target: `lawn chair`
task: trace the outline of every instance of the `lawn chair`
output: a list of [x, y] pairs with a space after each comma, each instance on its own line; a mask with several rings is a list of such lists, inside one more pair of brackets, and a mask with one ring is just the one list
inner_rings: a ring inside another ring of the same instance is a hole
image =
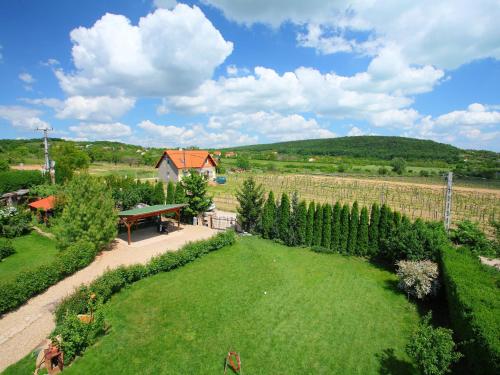
[[230, 351], [228, 351], [225, 361], [224, 375], [225, 374], [226, 374], [228, 366], [234, 371], [232, 372], [242, 375], [242, 371], [241, 362], [240, 356], [238, 352]]

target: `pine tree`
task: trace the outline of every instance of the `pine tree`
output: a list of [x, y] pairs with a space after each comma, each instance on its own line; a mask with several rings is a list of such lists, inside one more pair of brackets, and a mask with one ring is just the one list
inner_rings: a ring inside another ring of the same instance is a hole
[[407, 226], [411, 224], [411, 222], [409, 218], [405, 215], [403, 215], [401, 221], [401, 226]]
[[167, 191], [166, 200], [166, 204], [173, 204], [175, 201], [175, 186], [173, 182], [171, 181], [169, 181], [167, 185]]
[[378, 254], [379, 250], [379, 231], [380, 211], [379, 204], [373, 203], [371, 210], [370, 218], [369, 235], [369, 252], [372, 256]]
[[194, 170], [191, 170], [189, 174], [183, 178], [180, 183], [186, 194], [185, 201], [188, 205], [183, 209], [183, 213], [187, 216], [188, 220], [201, 214], [207, 210], [212, 203], [212, 199], [208, 194], [208, 182], [201, 174]]
[[330, 249], [331, 247], [331, 231], [332, 209], [330, 205], [331, 204], [326, 203], [323, 207], [323, 222], [322, 241], [321, 246], [325, 248], [326, 249]]
[[279, 212], [278, 231], [279, 237], [283, 242], [287, 243], [289, 234], [290, 216], [290, 203], [287, 193], [282, 193], [281, 200]]
[[315, 205], [314, 201], [313, 201], [309, 203], [307, 214], [306, 230], [305, 245], [307, 246], [311, 246], [313, 242], [314, 227]]
[[285, 241], [288, 246], [298, 246], [298, 235], [297, 231], [298, 219], [298, 211], [299, 201], [298, 192], [293, 192], [291, 202], [291, 207], [289, 227], [289, 235], [286, 241]]
[[340, 202], [337, 201], [333, 208], [332, 225], [332, 233], [331, 248], [333, 252], [340, 252], [340, 243], [341, 223], [341, 219], [340, 221], [341, 213], [341, 207]]
[[274, 231], [273, 229], [275, 224], [276, 216], [276, 206], [275, 199], [273, 191], [269, 191], [268, 198], [264, 206], [263, 212], [262, 225], [262, 233], [263, 237], [268, 239], [273, 238]]
[[357, 254], [357, 240], [358, 236], [357, 234], [359, 223], [359, 210], [357, 200], [353, 204], [350, 217], [349, 224], [349, 234], [347, 252], [352, 255]]
[[152, 202], [154, 204], [165, 204], [165, 198], [164, 185], [162, 181], [159, 181], [155, 184], [153, 193]]
[[394, 229], [397, 229], [401, 224], [401, 222], [402, 218], [400, 213], [396, 211], [394, 211], [393, 214], [393, 219]]
[[357, 247], [359, 255], [364, 256], [368, 254], [369, 238], [368, 234], [369, 228], [369, 220], [368, 211], [367, 207], [363, 207], [361, 211], [360, 220], [358, 230], [358, 240]]
[[174, 199], [174, 203], [178, 204], [185, 203], [186, 203], [186, 194], [183, 187], [180, 183], [177, 183], [175, 187]]
[[263, 189], [261, 184], [257, 185], [255, 181], [252, 177], [248, 177], [243, 183], [240, 189], [236, 193], [236, 198], [239, 204], [237, 208], [238, 217], [238, 221], [241, 225], [243, 230], [251, 233], [255, 233], [260, 225], [260, 223], [262, 212], [262, 206], [264, 202]]
[[307, 206], [305, 201], [301, 201], [299, 204], [298, 208], [297, 221], [297, 242], [299, 246], [305, 245], [306, 243], [307, 220]]
[[341, 211], [340, 224], [340, 231], [339, 248], [339, 252], [344, 253], [348, 252], [347, 251], [348, 242], [349, 234], [349, 206], [346, 204], [344, 204]]
[[323, 221], [323, 207], [320, 203], [316, 206], [316, 210], [314, 218], [313, 237], [313, 245], [316, 246], [321, 246], [322, 241]]

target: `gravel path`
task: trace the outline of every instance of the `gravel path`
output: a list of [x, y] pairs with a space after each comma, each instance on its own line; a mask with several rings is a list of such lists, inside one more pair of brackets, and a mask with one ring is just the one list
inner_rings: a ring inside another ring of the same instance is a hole
[[154, 228], [141, 229], [132, 232], [132, 244], [128, 246], [122, 234], [115, 242], [111, 251], [104, 252], [97, 256], [93, 263], [71, 276], [54, 285], [43, 293], [29, 300], [25, 305], [14, 311], [3, 316], [0, 320], [0, 372], [10, 365], [21, 359], [39, 346], [55, 327], [53, 311], [58, 302], [82, 284], [88, 284], [107, 270], [123, 265], [129, 265], [139, 263], [146, 263], [153, 256], [169, 251], [175, 251], [187, 242], [209, 238], [217, 232], [205, 226], [181, 226], [180, 230], [164, 235], [155, 234]]

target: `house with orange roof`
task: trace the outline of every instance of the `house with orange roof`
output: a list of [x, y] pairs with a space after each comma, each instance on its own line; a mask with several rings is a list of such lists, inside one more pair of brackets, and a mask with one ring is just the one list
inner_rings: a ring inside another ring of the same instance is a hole
[[200, 150], [165, 150], [156, 165], [158, 172], [159, 178], [166, 182], [170, 181], [177, 182], [181, 181], [183, 177], [189, 175], [191, 170], [195, 170], [206, 177], [209, 180], [214, 180], [216, 177], [216, 166], [217, 164], [214, 158], [210, 155], [208, 151]]

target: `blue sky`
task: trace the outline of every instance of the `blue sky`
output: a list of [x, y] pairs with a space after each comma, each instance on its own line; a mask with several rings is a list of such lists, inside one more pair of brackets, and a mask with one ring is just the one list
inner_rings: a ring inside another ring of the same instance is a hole
[[54, 127], [53, 136], [83, 140], [115, 140], [148, 146], [189, 146], [216, 147], [287, 140], [370, 134], [407, 136], [430, 139], [463, 147], [500, 151], [500, 32], [500, 6], [493, 0], [470, 2], [461, 0], [412, 2], [408, 1], [248, 0], [210, 0], [177, 2], [173, 0], [137, 1], [21, 1], [0, 3], [0, 138], [29, 138], [37, 136], [36, 127]]

